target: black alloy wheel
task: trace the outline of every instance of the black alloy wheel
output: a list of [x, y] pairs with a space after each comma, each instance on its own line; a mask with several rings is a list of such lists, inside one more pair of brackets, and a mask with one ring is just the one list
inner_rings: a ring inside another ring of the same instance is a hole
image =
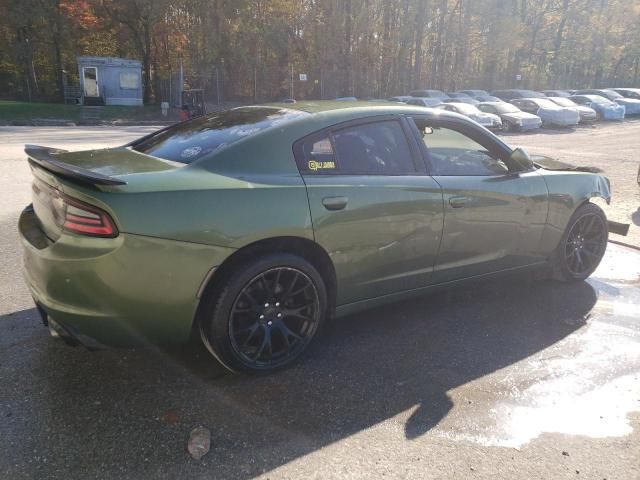
[[607, 230], [602, 218], [598, 215], [592, 213], [583, 215], [573, 224], [566, 241], [565, 249], [566, 263], [571, 273], [575, 276], [581, 276], [590, 271], [598, 265], [604, 253], [606, 242]]
[[233, 349], [245, 364], [254, 368], [274, 368], [298, 356], [313, 336], [319, 324], [320, 309], [318, 292], [312, 280], [302, 271], [288, 267], [277, 267], [260, 274], [252, 279], [239, 293], [232, 308], [229, 320], [229, 335]]
[[285, 253], [272, 253], [247, 262], [226, 271], [217, 288], [207, 293], [199, 312], [198, 324], [201, 338], [204, 344], [220, 363], [233, 372], [268, 373], [289, 365], [299, 358], [322, 329], [327, 311], [327, 292], [323, 278], [315, 267], [301, 256]]
[[584, 280], [594, 272], [600, 263], [604, 255], [608, 240], [608, 229], [606, 217], [601, 208], [594, 204], [586, 203], [577, 209], [569, 222], [562, 241], [559, 246], [556, 255], [556, 271], [558, 279], [567, 281], [574, 280]]

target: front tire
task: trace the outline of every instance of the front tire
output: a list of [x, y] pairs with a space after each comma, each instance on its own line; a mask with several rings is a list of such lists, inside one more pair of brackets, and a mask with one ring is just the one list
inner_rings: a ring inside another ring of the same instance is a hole
[[229, 274], [218, 292], [212, 292], [205, 300], [200, 317], [199, 324], [201, 337], [208, 350], [226, 367], [233, 372], [268, 373], [288, 366], [299, 358], [318, 334], [326, 316], [327, 302], [327, 292], [323, 279], [314, 266], [301, 257], [290, 254], [273, 253], [242, 265]]
[[555, 254], [554, 268], [555, 278], [564, 281], [579, 281], [588, 278], [596, 269], [604, 256], [608, 239], [608, 229], [606, 216], [600, 207], [591, 203], [585, 203], [577, 209], [571, 218]]

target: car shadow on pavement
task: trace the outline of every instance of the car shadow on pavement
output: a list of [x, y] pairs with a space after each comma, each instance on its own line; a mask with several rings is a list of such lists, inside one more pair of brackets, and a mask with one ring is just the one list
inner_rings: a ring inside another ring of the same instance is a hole
[[[11, 396], [0, 402], [0, 415], [11, 413], [5, 436], [13, 446], [7, 460], [10, 474], [24, 473], [19, 465], [35, 451], [48, 463], [42, 468], [76, 477], [116, 477], [123, 472], [138, 477], [164, 477], [251, 478], [370, 428], [392, 428], [400, 439], [416, 439], [436, 426], [454, 406], [448, 391], [542, 351], [581, 327], [596, 301], [596, 293], [590, 283], [541, 283], [522, 276], [441, 290], [420, 298], [336, 320], [302, 362], [284, 371], [264, 377], [232, 376], [211, 360], [202, 347], [169, 351], [156, 348], [94, 352], [69, 348], [47, 338], [44, 327], [34, 333], [36, 312], [29, 310], [10, 317], [0, 317], [0, 324], [28, 323], [32, 329], [19, 344], [1, 343], [0, 361], [5, 362], [3, 384], [13, 385]], [[190, 430], [201, 424], [211, 431], [211, 452], [200, 461], [191, 460], [185, 450]], [[25, 350], [24, 341], [32, 346]]]

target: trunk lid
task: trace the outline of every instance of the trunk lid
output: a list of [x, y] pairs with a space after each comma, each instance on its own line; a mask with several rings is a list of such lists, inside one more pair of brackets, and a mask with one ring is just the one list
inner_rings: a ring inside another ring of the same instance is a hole
[[128, 147], [72, 152], [46, 147], [27, 145], [25, 151], [28, 156], [34, 179], [32, 185], [32, 201], [34, 211], [44, 233], [54, 242], [61, 236], [65, 213], [65, 196], [75, 198], [73, 183], [98, 189], [117, 188], [126, 185], [126, 175], [177, 169], [185, 165], [153, 157], [135, 151]]

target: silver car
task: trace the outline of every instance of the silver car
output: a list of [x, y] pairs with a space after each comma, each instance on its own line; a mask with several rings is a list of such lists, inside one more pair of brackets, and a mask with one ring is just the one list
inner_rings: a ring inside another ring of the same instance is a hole
[[521, 99], [514, 99], [510, 102], [524, 111], [539, 116], [542, 120], [543, 126], [567, 127], [576, 126], [580, 121], [580, 114], [574, 108], [564, 107], [558, 105], [547, 98], [525, 98]]
[[623, 96], [623, 97], [633, 99], [640, 100], [640, 88], [612, 88], [609, 90], [612, 90]]
[[554, 103], [562, 107], [573, 108], [579, 113], [580, 117], [580, 123], [586, 123], [595, 122], [597, 119], [597, 114], [595, 110], [589, 107], [577, 104], [570, 99], [565, 97], [549, 97], [548, 99]]
[[522, 111], [512, 104], [500, 101], [501, 102], [483, 102], [478, 105], [478, 109], [483, 112], [498, 115], [502, 121], [502, 130], [506, 132], [513, 131], [527, 131], [537, 129], [542, 125], [542, 121], [539, 116]]
[[491, 113], [487, 113], [480, 110], [475, 106], [467, 103], [446, 102], [439, 106], [437, 108], [461, 114], [475, 121], [486, 128], [493, 129], [498, 129], [502, 128], [502, 121], [498, 115]]

